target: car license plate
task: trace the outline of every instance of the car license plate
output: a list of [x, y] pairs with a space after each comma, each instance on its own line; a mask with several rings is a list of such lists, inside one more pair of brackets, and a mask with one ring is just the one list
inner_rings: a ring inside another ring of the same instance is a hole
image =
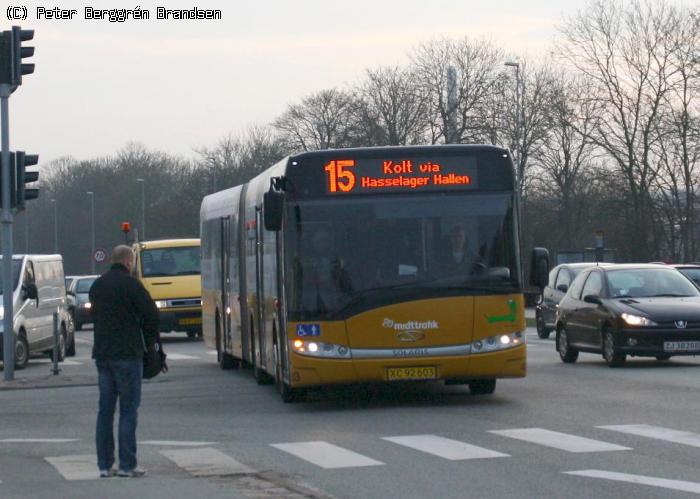
[[201, 324], [203, 320], [199, 317], [194, 317], [196, 318], [183, 318], [178, 320], [179, 325], [194, 325]]
[[437, 369], [433, 366], [428, 367], [410, 367], [388, 368], [387, 371], [387, 378], [389, 381], [412, 380], [433, 380], [437, 378]]
[[663, 348], [665, 352], [689, 352], [700, 351], [700, 341], [675, 341], [673, 342], [664, 342]]

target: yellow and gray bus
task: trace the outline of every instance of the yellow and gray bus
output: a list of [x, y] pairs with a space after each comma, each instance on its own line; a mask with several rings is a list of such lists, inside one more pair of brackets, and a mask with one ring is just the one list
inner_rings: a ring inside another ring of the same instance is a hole
[[512, 158], [506, 149], [479, 145], [359, 148], [315, 151], [287, 157], [247, 183], [205, 197], [201, 207], [203, 331], [206, 343], [217, 350], [218, 362], [223, 369], [249, 364], [258, 383], [275, 382], [284, 401], [296, 400], [309, 387], [360, 382], [400, 382], [410, 380], [443, 380], [449, 384], [468, 384], [473, 394], [493, 393], [497, 378], [516, 378], [526, 376], [525, 319], [519, 233], [519, 206]]

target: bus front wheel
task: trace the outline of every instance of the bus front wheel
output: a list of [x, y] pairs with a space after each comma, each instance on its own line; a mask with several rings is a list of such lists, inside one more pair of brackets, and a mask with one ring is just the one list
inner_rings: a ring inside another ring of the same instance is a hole
[[284, 403], [292, 403], [301, 401], [304, 397], [305, 393], [303, 389], [293, 389], [284, 381], [283, 374], [282, 360], [279, 352], [278, 343], [275, 343], [273, 352], [275, 363], [275, 382], [276, 388], [280, 396]]

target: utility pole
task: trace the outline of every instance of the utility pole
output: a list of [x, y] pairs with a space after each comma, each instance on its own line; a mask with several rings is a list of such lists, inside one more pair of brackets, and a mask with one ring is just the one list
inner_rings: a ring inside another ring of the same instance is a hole
[[[9, 135], [9, 97], [22, 83], [22, 76], [34, 73], [34, 64], [24, 64], [22, 59], [33, 56], [34, 47], [22, 47], [22, 42], [33, 39], [34, 34], [33, 30], [23, 30], [15, 25], [11, 30], [0, 32], [0, 140], [1, 146], [0, 153], [1, 207], [0, 221], [2, 226], [0, 237], [2, 248], [3, 336], [3, 361], [4, 381], [10, 381], [14, 379], [16, 340], [14, 325], [12, 265], [13, 255], [13, 208], [23, 209], [25, 197], [25, 164], [32, 165], [38, 160], [38, 156], [28, 156], [18, 152], [11, 155]], [[32, 173], [27, 179], [38, 179], [38, 173]]]
[[520, 150], [522, 137], [521, 136], [521, 131], [522, 123], [521, 119], [522, 111], [522, 106], [521, 102], [522, 98], [521, 93], [520, 63], [510, 61], [504, 63], [506, 66], [515, 68], [516, 90], [516, 120], [515, 124], [516, 128], [515, 133], [516, 150], [515, 153], [517, 154], [516, 161], [516, 176], [518, 184], [519, 188], [522, 174], [521, 169], [522, 167]]
[[141, 239], [145, 240], [145, 182], [143, 178], [137, 178], [136, 180], [141, 186], [141, 224], [139, 232]]
[[445, 143], [455, 143], [457, 133], [455, 121], [455, 115], [457, 107], [457, 78], [455, 66], [449, 66], [447, 70], [447, 117]]
[[54, 218], [54, 253], [58, 255], [58, 226], [57, 207], [57, 203], [56, 199], [52, 199], [50, 200], [53, 206]]
[[94, 258], [95, 246], [95, 222], [94, 199], [94, 194], [92, 191], [88, 191], [86, 195], [90, 196], [91, 202], [91, 252], [90, 256], [91, 266], [91, 272], [94, 276], [95, 272], [95, 262]]

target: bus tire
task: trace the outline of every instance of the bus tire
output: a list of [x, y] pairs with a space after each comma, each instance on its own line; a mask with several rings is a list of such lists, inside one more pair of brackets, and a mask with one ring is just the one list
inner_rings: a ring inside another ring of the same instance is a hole
[[495, 390], [496, 384], [496, 379], [483, 379], [479, 380], [474, 380], [469, 383], [469, 388], [472, 395], [484, 395], [493, 394]]
[[284, 403], [294, 403], [303, 400], [305, 393], [303, 389], [293, 389], [285, 382], [283, 377], [282, 360], [279, 351], [278, 343], [276, 342], [274, 346], [274, 352], [273, 352], [275, 363], [275, 382], [276, 388], [281, 398]]

